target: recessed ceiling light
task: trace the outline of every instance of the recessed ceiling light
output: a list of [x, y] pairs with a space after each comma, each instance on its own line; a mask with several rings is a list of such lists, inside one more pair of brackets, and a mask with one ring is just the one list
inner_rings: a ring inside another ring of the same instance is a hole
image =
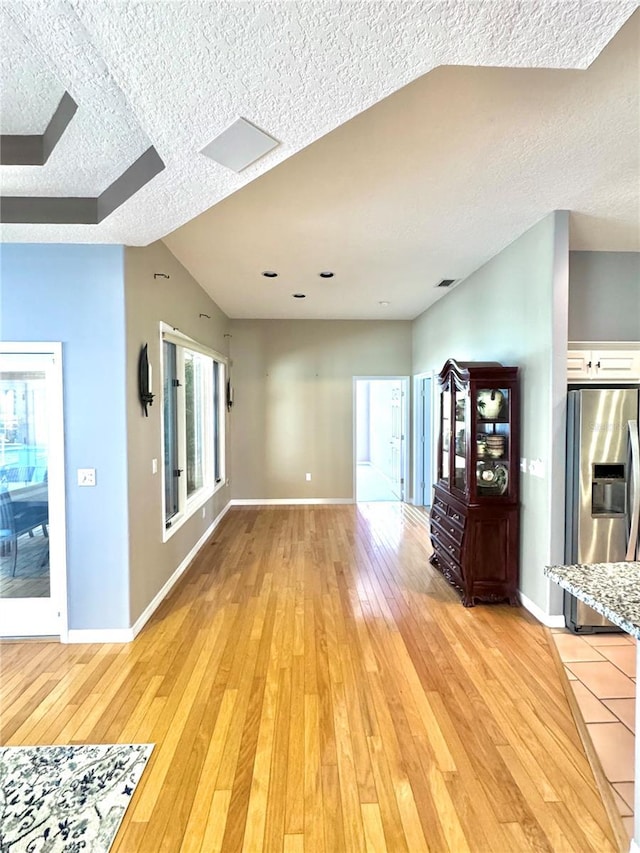
[[296, 293], [292, 294], [292, 296], [297, 299], [301, 299], [306, 298], [306, 294], [300, 293]]
[[390, 304], [390, 302], [385, 300], [383, 300], [378, 303], [380, 307], [388, 307]]
[[334, 275], [334, 273], [330, 271], [323, 271], [319, 273], [319, 276], [323, 278], [332, 278]]
[[262, 272], [262, 276], [270, 278], [274, 278], [278, 276], [278, 273], [274, 271], [270, 270], [267, 270]]

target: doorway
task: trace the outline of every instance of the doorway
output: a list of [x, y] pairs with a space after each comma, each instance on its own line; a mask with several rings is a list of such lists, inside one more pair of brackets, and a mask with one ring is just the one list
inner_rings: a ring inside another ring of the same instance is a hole
[[413, 474], [413, 501], [415, 505], [431, 507], [433, 486], [433, 461], [435, 457], [435, 438], [433, 424], [433, 401], [434, 377], [430, 374], [421, 374], [414, 377], [413, 396], [414, 401], [413, 416], [414, 453]]
[[66, 569], [61, 344], [2, 343], [0, 347], [0, 636], [10, 637], [66, 635]]
[[404, 501], [407, 477], [406, 427], [408, 423], [408, 377], [354, 377], [354, 447], [354, 493], [357, 502], [389, 501]]

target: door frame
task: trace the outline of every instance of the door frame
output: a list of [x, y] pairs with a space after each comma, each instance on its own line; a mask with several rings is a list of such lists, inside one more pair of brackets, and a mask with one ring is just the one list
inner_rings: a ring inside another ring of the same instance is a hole
[[[32, 354], [53, 357], [53, 363], [47, 373], [48, 408], [47, 413], [50, 426], [49, 435], [50, 440], [47, 477], [49, 502], [49, 539], [51, 604], [58, 612], [56, 629], [43, 631], [40, 635], [31, 631], [21, 634], [11, 630], [12, 624], [8, 624], [8, 630], [0, 632], [0, 636], [23, 637], [60, 635], [60, 642], [66, 642], [68, 637], [68, 614], [66, 548], [66, 511], [64, 433], [63, 364], [63, 347], [61, 342], [0, 342], [0, 354]], [[37, 601], [37, 599], [15, 599], [24, 602]], [[25, 609], [30, 605], [24, 604]]]
[[[424, 455], [428, 452], [430, 456], [430, 466], [433, 480], [434, 476], [437, 449], [437, 431], [432, 429], [430, 435], [426, 435], [423, 415], [424, 409], [420, 402], [423, 382], [426, 378], [431, 380], [430, 404], [432, 420], [434, 424], [438, 395], [436, 389], [436, 370], [414, 374], [412, 391], [413, 413], [412, 423], [413, 429], [413, 436], [412, 449], [413, 453], [412, 480], [412, 504], [423, 506], [419, 493], [424, 469]], [[425, 483], [425, 487], [434, 485]]]
[[403, 482], [400, 502], [407, 502], [409, 498], [409, 464], [411, 431], [410, 408], [410, 375], [353, 375], [352, 382], [352, 489], [353, 502], [357, 501], [357, 381], [394, 380], [402, 382], [402, 396], [403, 400], [402, 413], [404, 428], [404, 433], [401, 440], [401, 474]]

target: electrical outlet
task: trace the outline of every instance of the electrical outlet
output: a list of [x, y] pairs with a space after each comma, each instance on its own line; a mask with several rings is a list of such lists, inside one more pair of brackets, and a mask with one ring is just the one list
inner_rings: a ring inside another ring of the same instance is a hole
[[530, 461], [529, 466], [529, 473], [533, 476], [541, 478], [544, 478], [545, 474], [545, 470], [543, 461], [539, 458]]
[[204, 519], [206, 516], [206, 508], [204, 505], [202, 508], [202, 518]]
[[94, 468], [79, 468], [77, 471], [77, 482], [79, 486], [96, 486], [96, 472]]
[[311, 473], [306, 473], [305, 477], [306, 481], [311, 481], [312, 477]]

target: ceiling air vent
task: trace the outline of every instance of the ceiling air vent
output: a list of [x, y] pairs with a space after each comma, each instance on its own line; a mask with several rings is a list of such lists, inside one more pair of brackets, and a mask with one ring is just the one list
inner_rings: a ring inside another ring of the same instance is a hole
[[202, 149], [201, 153], [222, 165], [238, 173], [279, 145], [278, 141], [262, 130], [244, 118], [240, 117]]
[[456, 280], [452, 279], [442, 279], [436, 286], [436, 287], [441, 288], [447, 288], [451, 286], [454, 282]]

